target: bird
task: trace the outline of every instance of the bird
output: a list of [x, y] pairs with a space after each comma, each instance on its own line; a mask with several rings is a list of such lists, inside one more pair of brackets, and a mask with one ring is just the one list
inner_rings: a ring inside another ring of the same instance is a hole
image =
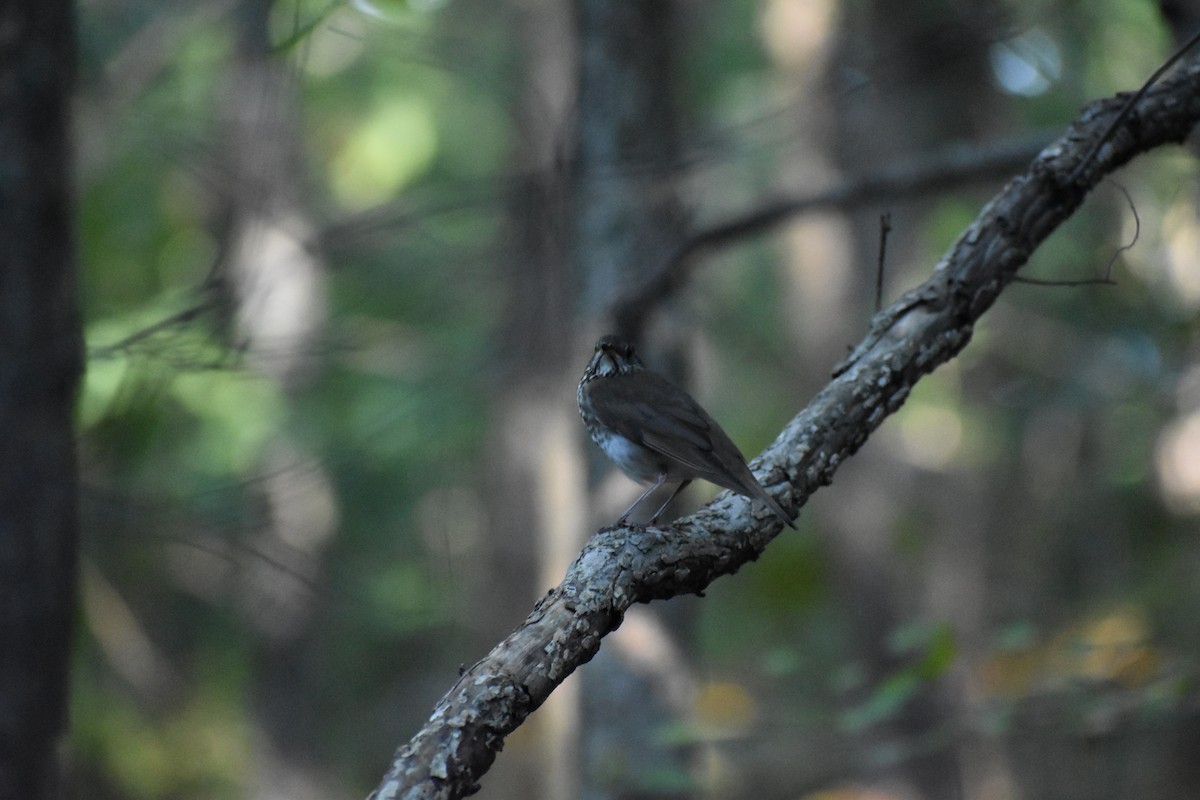
[[617, 520], [618, 525], [626, 524], [628, 517], [658, 486], [675, 481], [680, 483], [649, 520], [648, 525], [654, 525], [670, 502], [697, 477], [764, 504], [787, 526], [796, 529], [792, 518], [752, 474], [742, 453], [716, 421], [686, 391], [645, 366], [632, 344], [617, 335], [601, 335], [578, 385], [577, 398], [580, 414], [592, 440], [629, 476], [639, 482], [653, 483]]

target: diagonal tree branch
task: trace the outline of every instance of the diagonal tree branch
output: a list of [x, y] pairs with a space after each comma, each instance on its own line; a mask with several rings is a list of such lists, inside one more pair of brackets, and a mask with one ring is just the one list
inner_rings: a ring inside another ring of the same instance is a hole
[[[1200, 118], [1200, 60], [1192, 60], [1182, 70], [1145, 91], [1119, 128], [1105, 132], [1127, 101], [1124, 95], [1088, 105], [1063, 136], [1047, 147], [991, 201], [935, 267], [933, 277], [875, 316], [867, 336], [838, 368], [835, 378], [783, 431], [755, 463], [759, 475], [785, 508], [798, 509], [905, 399], [919, 378], [954, 357], [970, 340], [974, 325], [1042, 242], [1075, 211], [1100, 180], [1140, 153], [1184, 139]], [[374, 795], [378, 800], [461, 797], [471, 793], [510, 733], [572, 672], [596, 653], [602, 637], [617, 627], [631, 604], [703, 591], [712, 581], [757, 558], [781, 528], [769, 512], [755, 518], [746, 500], [726, 492], [700, 511], [665, 529], [605, 528], [591, 538], [560, 584], [543, 597], [523, 624], [460, 677], [435, 708], [427, 723], [410, 742], [399, 749]]]

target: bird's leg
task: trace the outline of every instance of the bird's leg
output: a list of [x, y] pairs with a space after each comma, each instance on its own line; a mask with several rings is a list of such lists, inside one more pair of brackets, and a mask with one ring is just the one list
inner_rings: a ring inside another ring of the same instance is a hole
[[[670, 495], [666, 500], [658, 509], [649, 521], [650, 526], [655, 524], [661, 515], [680, 492], [681, 492], [691, 483], [690, 479], [681, 482]], [[658, 483], [661, 483], [665, 476], [663, 476]]]
[[618, 525], [623, 525], [627, 523], [627, 518], [642, 501], [663, 484], [666, 478], [666, 474], [664, 473], [659, 475], [656, 481], [644, 492], [621, 514], [616, 523]]

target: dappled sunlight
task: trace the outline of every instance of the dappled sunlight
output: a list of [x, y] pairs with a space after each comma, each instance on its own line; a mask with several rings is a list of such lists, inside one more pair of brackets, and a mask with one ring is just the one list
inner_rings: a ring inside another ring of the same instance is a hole
[[1155, 455], [1155, 465], [1164, 497], [1170, 507], [1178, 513], [1193, 514], [1200, 513], [1200, 412], [1194, 412], [1178, 419], [1166, 426], [1160, 434]]
[[947, 470], [957, 465], [967, 449], [974, 460], [979, 457], [983, 438], [976, 436], [974, 441], [969, 440], [969, 430], [965, 416], [968, 408], [962, 397], [962, 366], [951, 362], [924, 381], [881, 428], [878, 434], [881, 440], [897, 458], [916, 468], [938, 472]]
[[165, 717], [156, 717], [135, 706], [121, 704], [101, 709], [90, 707], [94, 699], [77, 697], [74, 708], [78, 754], [103, 762], [108, 770], [105, 783], [129, 798], [164, 798], [190, 792], [197, 796], [236, 797], [253, 759], [251, 726], [245, 723], [240, 697], [223, 685], [210, 684], [174, 708], [174, 713]]
[[734, 738], [751, 734], [760, 716], [759, 704], [746, 688], [740, 684], [728, 681], [708, 681], [700, 684], [695, 692], [692, 714], [697, 736], [705, 740]]
[[262, 378], [247, 373], [214, 371], [210, 372], [176, 374], [169, 385], [169, 393], [204, 426], [199, 436], [181, 435], [188, 428], [182, 424], [177, 441], [177, 455], [184, 457], [191, 455], [191, 463], [195, 469], [215, 474], [248, 472], [257, 464], [263, 447], [269, 439], [278, 433], [284, 417], [284, 399], [277, 386]]
[[898, 439], [905, 459], [910, 463], [923, 469], [940, 470], [949, 467], [963, 443], [963, 427], [960, 415], [950, 408], [915, 404], [898, 414]]
[[429, 168], [438, 150], [438, 138], [432, 115], [422, 97], [400, 95], [379, 101], [366, 117], [344, 140], [328, 166], [330, 188], [345, 209], [356, 211], [366, 209], [391, 199], [402, 189]]
[[311, 226], [296, 214], [286, 214], [279, 217], [251, 216], [238, 231], [230, 261], [239, 297], [236, 319], [238, 331], [252, 367], [284, 385], [308, 378], [316, 368], [319, 355], [316, 344], [327, 326], [326, 281], [323, 265], [310, 246]]
[[1035, 96], [1046, 92], [1062, 75], [1062, 57], [1057, 43], [1042, 30], [1034, 28], [1022, 32], [1011, 38], [996, 42], [990, 49], [990, 59], [995, 79], [1005, 91], [1026, 96]]
[[329, 78], [345, 70], [355, 63], [366, 51], [365, 39], [368, 34], [368, 25], [361, 14], [348, 5], [334, 7], [312, 30], [301, 49], [300, 64], [306, 73], [317, 78]]
[[[855, 293], [861, 290], [853, 267], [852, 227], [843, 216], [829, 213], [815, 213], [787, 226], [781, 235], [786, 258], [783, 287], [787, 307], [796, 311], [787, 317], [792, 338], [815, 357], [827, 347], [830, 341], [846, 324], [846, 309], [852, 306]], [[833, 178], [831, 173], [818, 178], [814, 176], [813, 183], [822, 183]]]
[[988, 694], [1017, 697], [1069, 687], [1080, 682], [1095, 686], [1111, 683], [1129, 689], [1144, 687], [1163, 676], [1164, 653], [1153, 641], [1145, 610], [1133, 604], [1113, 608], [1109, 612], [1072, 624], [1040, 641], [1023, 643], [1016, 647], [1000, 649], [983, 664], [981, 670], [982, 686]]
[[800, 71], [815, 71], [818, 66], [815, 62], [820, 60], [827, 54], [833, 40], [832, 31], [838, 5], [831, 0], [769, 0], [761, 5], [760, 32], [765, 48], [777, 65], [781, 68]]
[[1178, 303], [1193, 311], [1200, 307], [1200, 223], [1194, 203], [1190, 201], [1181, 202], [1168, 209], [1162, 220], [1162, 237], [1166, 244], [1165, 277], [1169, 282], [1172, 295]]

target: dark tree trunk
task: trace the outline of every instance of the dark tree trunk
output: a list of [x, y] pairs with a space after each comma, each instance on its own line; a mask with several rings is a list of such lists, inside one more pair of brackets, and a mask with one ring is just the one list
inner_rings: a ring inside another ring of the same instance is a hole
[[[613, 331], [634, 338], [653, 362], [670, 364], [660, 341], [652, 341], [646, 316], [612, 319], [613, 300], [645, 281], [646, 273], [663, 263], [682, 239], [685, 216], [679, 194], [681, 166], [675, 61], [680, 42], [680, 13], [674, 2], [613, 3], [602, 0], [575, 0], [574, 9], [579, 51], [577, 140], [574, 144], [573, 265], [581, 292], [580, 306], [594, 334]], [[638, 662], [625, 636], [614, 636], [582, 674], [580, 796], [592, 800], [653, 796], [663, 799], [691, 796], [689, 790], [652, 785], [668, 775], [676, 787], [686, 787], [691, 779], [693, 748], [664, 740], [660, 730], [683, 717], [684, 709], [668, 687], [690, 686], [691, 671], [682, 657], [671, 664]], [[626, 627], [675, 646], [675, 633], [687, 628], [689, 605], [676, 603], [664, 608], [636, 610], [637, 622]], [[594, 475], [608, 474], [614, 468], [590, 442], [585, 443]], [[570, 375], [575, 381], [583, 364], [574, 364]], [[585, 341], [579, 351], [587, 356], [592, 342]], [[661, 317], [660, 301], [651, 304]]]
[[[677, 189], [680, 161], [673, 58], [678, 39], [674, 2], [611, 3], [600, 0], [576, 0], [575, 11], [579, 49], [578, 138], [575, 157], [576, 234], [574, 260], [582, 289], [582, 305], [586, 316], [595, 318], [621, 293], [638, 284], [653, 267], [663, 263], [682, 237], [683, 217]], [[640, 341], [644, 319], [624, 320], [630, 328], [618, 332]]]
[[60, 794], [57, 747], [66, 719], [68, 662], [74, 613], [77, 524], [77, 485], [72, 416], [81, 363], [81, 337], [74, 290], [74, 248], [68, 120], [74, 61], [73, 5], [65, 0], [30, 3], [22, 0], [0, 1], [0, 270], [0, 800], [39, 800]]

